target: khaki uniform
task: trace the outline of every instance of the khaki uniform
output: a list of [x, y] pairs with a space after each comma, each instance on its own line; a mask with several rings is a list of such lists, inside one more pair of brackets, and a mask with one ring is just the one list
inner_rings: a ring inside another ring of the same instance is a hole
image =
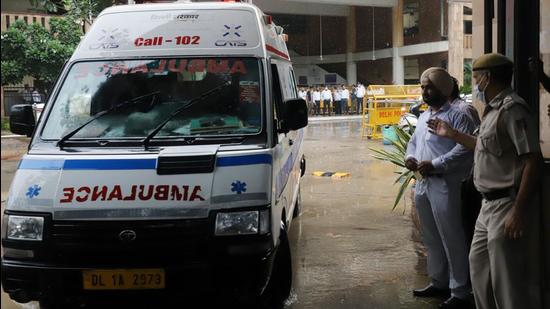
[[516, 193], [521, 181], [523, 165], [520, 155], [540, 152], [535, 123], [528, 106], [511, 88], [504, 90], [487, 105], [481, 125], [474, 155], [474, 183], [481, 194], [510, 189], [510, 196], [489, 201], [484, 199], [481, 211], [476, 224], [474, 237], [469, 257], [471, 278], [477, 309], [499, 308], [520, 309], [540, 308], [539, 295], [540, 288], [536, 278], [539, 274], [533, 273], [531, 267], [537, 264], [538, 255], [532, 251], [538, 235], [536, 208], [528, 209], [526, 215], [526, 227], [522, 238], [514, 240], [505, 237], [504, 228], [508, 212], [513, 206]]

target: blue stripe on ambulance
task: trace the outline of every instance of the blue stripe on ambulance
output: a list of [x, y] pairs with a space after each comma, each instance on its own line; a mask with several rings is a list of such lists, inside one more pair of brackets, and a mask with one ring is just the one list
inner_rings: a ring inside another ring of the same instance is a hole
[[[19, 164], [19, 169], [36, 170], [149, 170], [156, 169], [156, 163], [157, 159], [98, 159], [52, 160], [29, 159], [22, 159]], [[250, 155], [226, 157], [219, 157], [216, 162], [218, 167], [249, 165], [260, 164], [272, 165], [272, 156], [268, 154], [258, 154], [256, 155]]]

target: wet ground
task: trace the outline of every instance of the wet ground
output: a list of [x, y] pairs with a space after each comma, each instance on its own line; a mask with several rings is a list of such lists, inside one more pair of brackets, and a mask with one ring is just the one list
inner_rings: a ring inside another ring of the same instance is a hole
[[[293, 256], [294, 278], [292, 294], [284, 306], [289, 309], [316, 308], [409, 308], [436, 308], [440, 300], [415, 299], [411, 293], [412, 288], [423, 287], [428, 281], [425, 271], [425, 259], [420, 252], [418, 243], [412, 240], [413, 225], [410, 218], [410, 199], [403, 201], [393, 213], [391, 209], [398, 187], [393, 185], [395, 168], [389, 163], [379, 161], [373, 158], [368, 147], [383, 148], [382, 142], [360, 139], [360, 120], [312, 122], [306, 130], [304, 145], [308, 170], [302, 184], [302, 215], [293, 221], [290, 233], [291, 248]], [[21, 152], [25, 149], [25, 139], [2, 139], [2, 207]], [[339, 179], [312, 176], [312, 171], [351, 172], [351, 177]], [[10, 301], [6, 294], [2, 293], [2, 308], [23, 308]], [[36, 308], [36, 304], [32, 303], [22, 307]]]

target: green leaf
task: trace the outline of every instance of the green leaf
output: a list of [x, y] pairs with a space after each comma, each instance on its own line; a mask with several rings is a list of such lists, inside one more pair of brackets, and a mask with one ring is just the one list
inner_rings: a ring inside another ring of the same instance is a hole
[[392, 209], [392, 211], [396, 208], [403, 195], [405, 191], [408, 187], [410, 183], [414, 176], [414, 173], [410, 173], [401, 185], [400, 187], [393, 206]]

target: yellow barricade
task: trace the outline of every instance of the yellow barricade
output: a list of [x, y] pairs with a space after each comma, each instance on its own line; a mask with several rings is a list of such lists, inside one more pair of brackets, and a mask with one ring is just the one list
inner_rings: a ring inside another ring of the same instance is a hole
[[421, 99], [421, 90], [420, 85], [370, 85], [364, 98], [362, 116], [362, 137], [373, 138], [382, 138], [381, 127], [385, 125], [389, 125], [398, 124], [402, 115], [408, 111], [411, 105], [418, 103]]

